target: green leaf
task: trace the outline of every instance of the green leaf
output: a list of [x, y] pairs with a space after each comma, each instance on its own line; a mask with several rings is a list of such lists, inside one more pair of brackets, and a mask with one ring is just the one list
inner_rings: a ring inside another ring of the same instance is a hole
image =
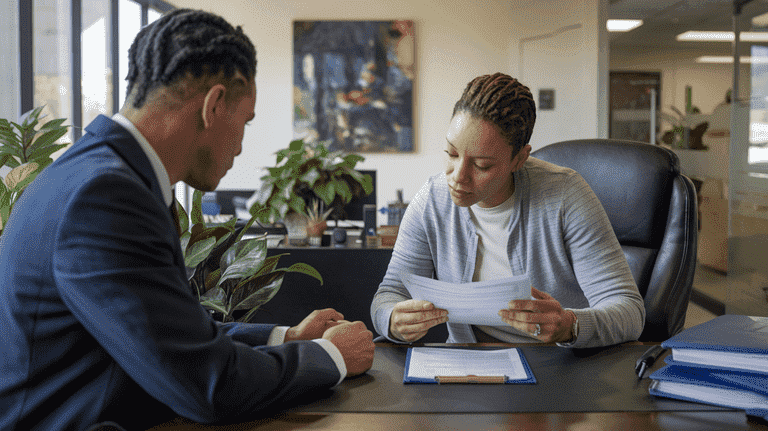
[[[221, 276], [221, 269], [219, 268], [214, 271], [208, 274], [205, 279], [205, 286], [217, 286], [219, 280]], [[214, 289], [210, 289], [208, 291], [212, 290]]]
[[12, 157], [6, 161], [6, 166], [13, 168], [17, 167], [21, 165], [20, 161], [19, 163], [20, 157], [19, 159]]
[[284, 253], [276, 255], [270, 256], [267, 257], [258, 272], [256, 272], [252, 277], [258, 277], [265, 274], [272, 272], [275, 268], [279, 260], [282, 256], [289, 255], [289, 253]]
[[315, 183], [321, 176], [319, 171], [316, 167], [312, 167], [299, 179], [306, 183], [311, 187], [315, 185]]
[[28, 161], [33, 162], [37, 161], [43, 158], [49, 158], [55, 152], [59, 150], [68, 146], [70, 144], [58, 144], [54, 145], [51, 145], [41, 148], [36, 149], [27, 157]]
[[[240, 231], [235, 240], [235, 242], [240, 242], [243, 236], [257, 219], [257, 217], [256, 216], [252, 216], [246, 224]], [[267, 234], [265, 233], [258, 237], [260, 238], [263, 236], [264, 241], [266, 238]]]
[[335, 191], [337, 195], [341, 196], [343, 202], [348, 203], [352, 200], [353, 196], [350, 186], [346, 181], [341, 181], [336, 184]]
[[180, 237], [181, 248], [186, 260], [187, 248], [191, 236], [190, 232], [186, 231], [185, 233], [184, 231]]
[[180, 202], [174, 198], [174, 202], [177, 211], [179, 224], [182, 232], [187, 232], [189, 228], [189, 220], [188, 215], [183, 207]]
[[[56, 141], [67, 133], [67, 129], [54, 129], [43, 134], [38, 137], [26, 150], [27, 155], [30, 156], [34, 153], [35, 150], [43, 149], [49, 146], [53, 146]], [[63, 144], [58, 144], [60, 148]], [[68, 144], [64, 144], [65, 147]]]
[[191, 212], [191, 221], [193, 225], [198, 224], [204, 224], [202, 212], [202, 191], [195, 189], [193, 193], [193, 198]]
[[[234, 307], [239, 310], [249, 310], [249, 312], [238, 320], [241, 322], [249, 322], [254, 313], [258, 310], [259, 307], [271, 300], [280, 289], [283, 281], [283, 276], [279, 275], [269, 284], [258, 290], [251, 293], [247, 296]], [[248, 287], [244, 287], [244, 292]]]
[[221, 313], [226, 316], [229, 315], [225, 304], [220, 302], [209, 300], [205, 300], [200, 303], [204, 308], [215, 311]]
[[298, 140], [294, 140], [290, 142], [288, 147], [289, 151], [300, 151], [304, 148], [304, 144], [303, 140], [299, 139]]
[[322, 286], [323, 282], [323, 279], [320, 273], [313, 267], [305, 263], [298, 262], [292, 265], [284, 271], [289, 272], [300, 273], [311, 276], [318, 280]]
[[[306, 205], [305, 200], [293, 194], [287, 206], [295, 212], [303, 215], [306, 209]], [[281, 219], [285, 218], [287, 210], [283, 213], [281, 213]]]
[[10, 122], [4, 119], [0, 119], [0, 144], [7, 145], [15, 146], [20, 148], [21, 146], [19, 138], [15, 129]]
[[234, 232], [238, 221], [237, 217], [233, 217], [231, 218], [225, 222], [218, 225], [218, 226], [227, 228], [230, 232]]
[[66, 130], [66, 129], [71, 126], [64, 126], [62, 125], [66, 119], [62, 118], [61, 119], [57, 119], [51, 120], [42, 125], [38, 132], [62, 128]]
[[0, 167], [1, 167], [5, 166], [7, 161], [12, 157], [10, 154], [4, 154], [0, 153]]
[[213, 249], [216, 243], [216, 237], [210, 237], [200, 241], [189, 244], [185, 258], [185, 264], [187, 267], [192, 268], [203, 262], [208, 256]]
[[223, 272], [219, 284], [231, 279], [240, 280], [258, 272], [264, 262], [267, 252], [265, 239], [249, 239], [238, 242], [223, 255], [220, 261], [220, 266]]
[[335, 197], [336, 191], [336, 185], [332, 182], [326, 184], [318, 185], [312, 190], [326, 205], [331, 205]]
[[12, 207], [4, 205], [0, 207], [0, 230], [4, 229], [5, 226], [7, 222], [11, 209], [11, 208]]
[[16, 157], [20, 160], [22, 156], [23, 152], [23, 150], [19, 147], [13, 146], [9, 146], [5, 145], [5, 146], [0, 147], [0, 154], [7, 154]]
[[221, 304], [222, 307], [226, 307], [227, 297], [226, 292], [220, 288], [216, 287], [211, 289], [210, 289], [201, 295], [201, 299], [210, 301]]
[[22, 115], [19, 120], [21, 124], [18, 128], [27, 129], [32, 127], [37, 124], [40, 115], [45, 106], [46, 105], [42, 105], [31, 110], [23, 114]]
[[370, 195], [372, 193], [373, 189], [373, 181], [371, 176], [367, 174], [363, 175], [358, 172], [359, 171], [353, 171], [359, 174], [362, 178], [357, 180], [362, 186], [366, 195]]
[[190, 241], [192, 244], [212, 238], [215, 240], [215, 247], [227, 240], [234, 230], [234, 228], [226, 225], [221, 225], [209, 228], [205, 228], [203, 224], [195, 224], [190, 231], [191, 235]]

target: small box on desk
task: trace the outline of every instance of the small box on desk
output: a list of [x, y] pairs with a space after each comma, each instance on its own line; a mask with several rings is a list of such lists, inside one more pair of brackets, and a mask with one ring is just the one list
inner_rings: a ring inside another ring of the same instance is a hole
[[378, 233], [381, 240], [381, 247], [394, 247], [399, 230], [399, 226], [395, 225], [384, 225], [379, 227]]

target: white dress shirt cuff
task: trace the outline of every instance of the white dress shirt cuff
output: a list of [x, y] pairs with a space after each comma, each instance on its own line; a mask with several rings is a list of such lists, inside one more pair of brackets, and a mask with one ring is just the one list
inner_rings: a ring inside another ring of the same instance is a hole
[[340, 374], [340, 378], [335, 386], [339, 384], [346, 378], [347, 372], [346, 366], [342, 354], [334, 344], [328, 340], [324, 339], [315, 339], [311, 341], [315, 342], [325, 349], [325, 350], [333, 360], [336, 365], [338, 370]]
[[291, 327], [285, 326], [275, 326], [271, 332], [267, 342], [267, 346], [274, 346], [278, 345], [283, 344], [287, 331]]
[[[313, 341], [320, 345], [328, 354], [334, 362], [339, 372], [340, 376], [339, 380], [335, 386], [341, 383], [346, 377], [347, 371], [343, 356], [336, 346], [328, 340], [322, 339], [314, 339]], [[268, 340], [267, 345], [272, 346], [283, 344], [284, 342], [287, 331], [290, 327], [286, 326], [276, 326], [273, 329]]]

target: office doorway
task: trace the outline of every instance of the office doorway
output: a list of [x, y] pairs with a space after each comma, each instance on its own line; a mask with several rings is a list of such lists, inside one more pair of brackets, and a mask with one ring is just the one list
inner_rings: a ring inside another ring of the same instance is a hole
[[659, 108], [661, 74], [657, 72], [629, 71], [610, 71], [609, 76], [609, 138], [614, 139], [624, 139], [652, 143], [656, 143], [656, 137], [658, 133], [658, 125], [656, 119], [656, 114]]

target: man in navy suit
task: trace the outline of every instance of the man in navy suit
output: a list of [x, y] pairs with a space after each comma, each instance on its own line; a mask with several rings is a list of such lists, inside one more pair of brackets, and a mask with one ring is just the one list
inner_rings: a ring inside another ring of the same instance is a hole
[[0, 240], [0, 429], [85, 429], [109, 421], [127, 429], [142, 429], [179, 415], [201, 422], [241, 420], [279, 408], [314, 390], [333, 387], [346, 377], [361, 374], [371, 367], [374, 350], [372, 335], [362, 322], [347, 322], [333, 309], [317, 310], [294, 328], [249, 324], [224, 325], [213, 321], [199, 303], [187, 281], [179, 240], [170, 209], [172, 201], [171, 185], [181, 180], [201, 190], [213, 190], [240, 152], [245, 124], [254, 117], [256, 58], [254, 47], [242, 31], [211, 13], [177, 9], [141, 30], [131, 48], [127, 102], [113, 118], [100, 116], [87, 127], [84, 136], [38, 176], [18, 201]]

